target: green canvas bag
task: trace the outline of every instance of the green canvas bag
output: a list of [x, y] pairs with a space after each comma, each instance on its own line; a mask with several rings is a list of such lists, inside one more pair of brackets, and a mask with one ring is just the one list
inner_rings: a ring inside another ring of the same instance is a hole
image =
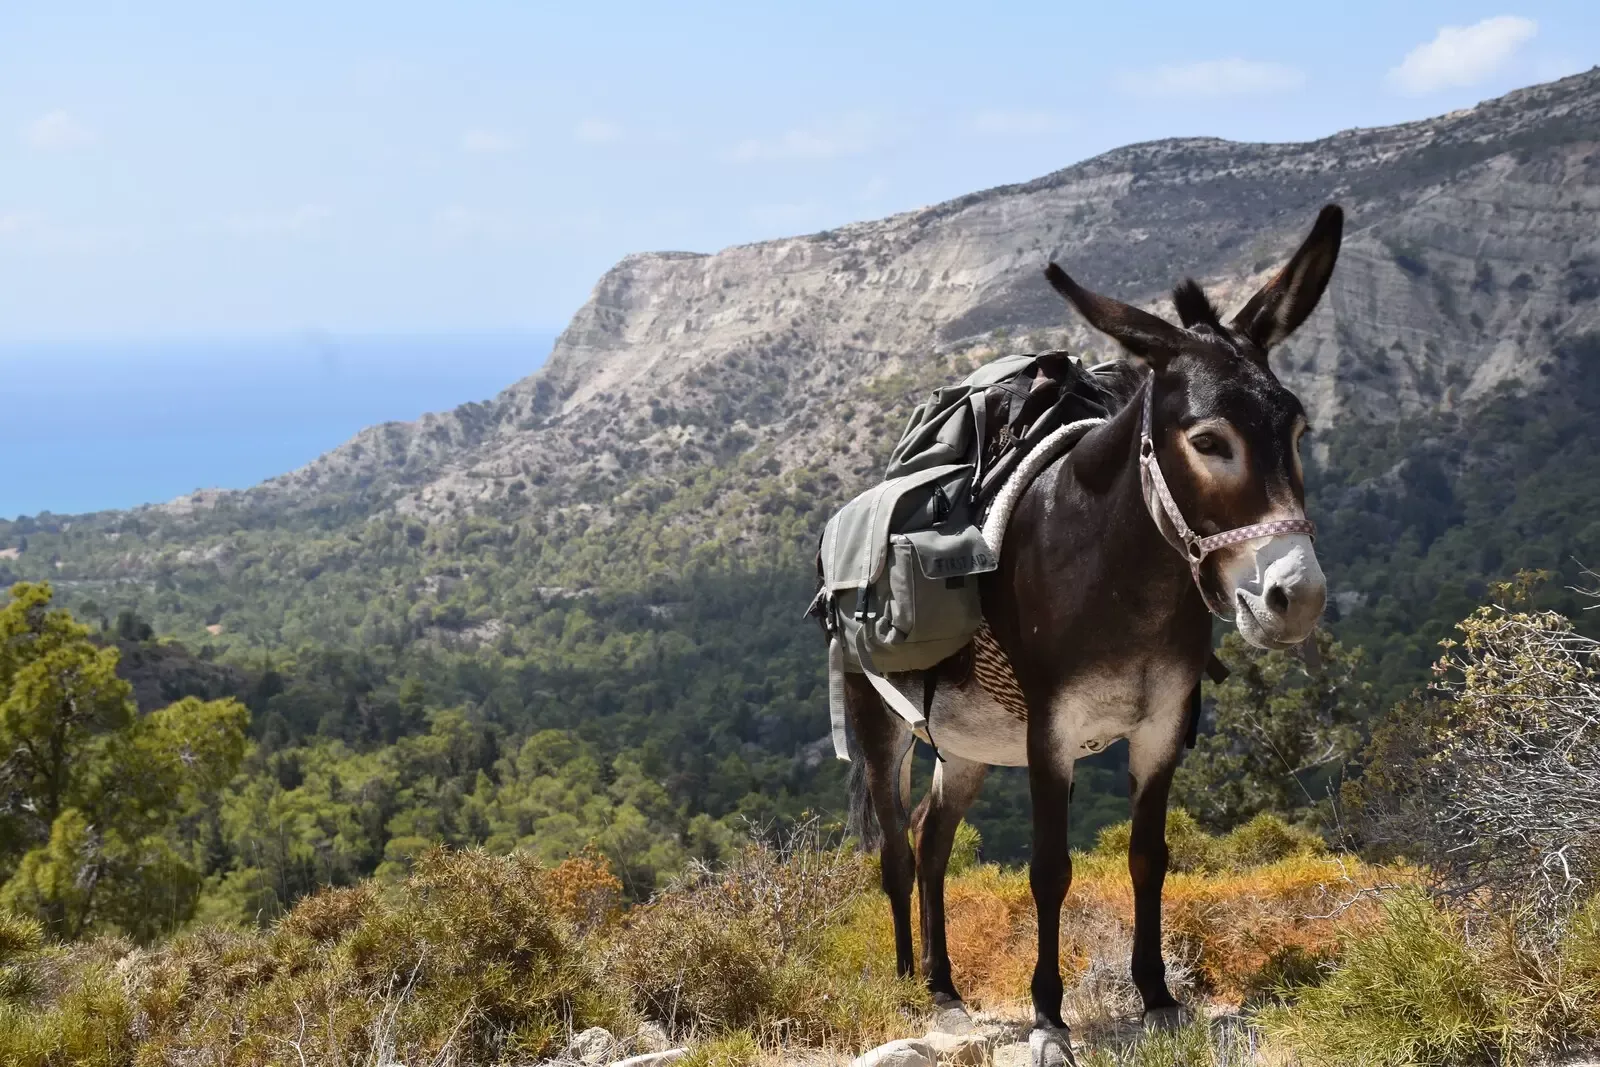
[[845, 759], [843, 676], [846, 671], [865, 674], [888, 705], [926, 742], [926, 714], [883, 677], [884, 673], [928, 670], [966, 645], [982, 625], [978, 578], [998, 566], [997, 551], [983, 539], [982, 509], [1025, 453], [1069, 418], [1104, 416], [1103, 395], [1084, 370], [1063, 352], [1004, 356], [983, 365], [958, 383], [938, 389], [913, 412], [890, 459], [885, 480], [848, 502], [827, 524], [818, 550], [822, 585], [813, 608], [820, 608], [829, 634], [830, 709], [836, 754]]

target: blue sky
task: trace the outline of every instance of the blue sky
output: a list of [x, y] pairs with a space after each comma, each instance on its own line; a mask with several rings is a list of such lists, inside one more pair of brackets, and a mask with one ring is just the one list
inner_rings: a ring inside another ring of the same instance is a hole
[[874, 217], [1044, 173], [1123, 143], [1177, 134], [1288, 141], [1431, 115], [1600, 61], [1600, 4], [1351, 3], [1333, 6], [1164, 3], [696, 5], [278, 1], [270, 4], [8, 0], [0, 9], [0, 341], [230, 335], [316, 330], [346, 333], [560, 328], [605, 268], [631, 250], [716, 248]]

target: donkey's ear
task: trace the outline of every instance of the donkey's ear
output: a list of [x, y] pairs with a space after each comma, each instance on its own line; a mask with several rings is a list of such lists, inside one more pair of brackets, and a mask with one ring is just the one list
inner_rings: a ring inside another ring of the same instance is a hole
[[1282, 342], [1300, 326], [1316, 307], [1332, 275], [1342, 239], [1343, 211], [1336, 204], [1322, 208], [1310, 234], [1285, 267], [1232, 318], [1231, 326], [1251, 339], [1264, 351]]
[[1179, 328], [1154, 315], [1122, 302], [1090, 292], [1077, 284], [1053, 261], [1045, 270], [1046, 280], [1095, 328], [1116, 340], [1130, 355], [1150, 363], [1159, 370], [1178, 352], [1184, 334]]

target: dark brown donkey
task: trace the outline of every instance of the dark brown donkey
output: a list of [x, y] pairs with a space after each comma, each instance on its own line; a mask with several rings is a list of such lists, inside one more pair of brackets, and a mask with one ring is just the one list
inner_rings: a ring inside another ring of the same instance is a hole
[[[1167, 987], [1161, 945], [1161, 894], [1169, 856], [1164, 833], [1170, 783], [1181, 754], [1189, 703], [1211, 648], [1211, 613], [1231, 618], [1247, 641], [1266, 649], [1294, 646], [1310, 635], [1324, 610], [1325, 586], [1304, 513], [1299, 441], [1308, 427], [1302, 405], [1269, 368], [1267, 354], [1311, 314], [1330, 279], [1341, 240], [1342, 212], [1329, 205], [1286, 267], [1225, 323], [1193, 280], [1178, 287], [1173, 298], [1182, 326], [1081, 288], [1052, 262], [1046, 277], [1092, 326], [1118, 341], [1130, 358], [1104, 379], [1122, 406], [1060, 459], [1043, 468], [1023, 494], [1004, 534], [999, 567], [981, 587], [986, 625], [974, 645], [975, 670], [942, 663], [928, 721], [941, 756], [928, 797], [908, 816], [912, 735], [859, 674], [846, 675], [847, 711], [857, 753], [850, 778], [854, 816], [869, 839], [882, 827], [882, 884], [892, 906], [899, 973], [914, 969], [910, 909], [913, 883], [920, 892], [924, 977], [940, 1007], [960, 1009], [945, 942], [943, 880], [956, 826], [979, 790], [988, 765], [1027, 765], [1033, 810], [1030, 882], [1037, 909], [1038, 953], [1032, 984], [1035, 1064], [1069, 1061], [1058, 958], [1060, 910], [1071, 879], [1067, 823], [1074, 762], [1126, 737], [1133, 813], [1129, 865], [1136, 901], [1131, 973], [1147, 1014], [1164, 1022], [1178, 1007]], [[893, 679], [915, 703], [923, 700], [923, 678], [904, 674]]]

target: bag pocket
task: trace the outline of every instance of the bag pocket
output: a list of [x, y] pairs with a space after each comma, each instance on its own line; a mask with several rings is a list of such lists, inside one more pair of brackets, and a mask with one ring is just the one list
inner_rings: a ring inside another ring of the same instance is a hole
[[982, 624], [978, 576], [995, 568], [996, 562], [975, 527], [954, 532], [929, 530], [891, 536], [888, 563], [875, 595], [882, 595], [883, 610], [869, 634], [882, 670], [924, 670], [962, 648]]

